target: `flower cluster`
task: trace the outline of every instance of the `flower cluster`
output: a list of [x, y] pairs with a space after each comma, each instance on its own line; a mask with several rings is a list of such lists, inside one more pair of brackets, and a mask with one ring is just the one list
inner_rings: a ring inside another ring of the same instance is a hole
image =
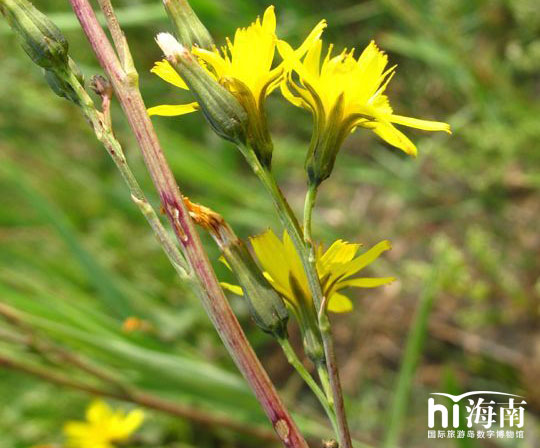
[[[211, 78], [218, 84], [224, 87], [241, 105], [247, 114], [244, 139], [241, 143], [250, 145], [264, 165], [270, 165], [273, 147], [267, 125], [264, 104], [266, 97], [282, 83], [285, 73], [284, 63], [273, 66], [278, 40], [276, 34], [276, 18], [273, 5], [266, 9], [262, 21], [258, 18], [249, 27], [237, 29], [233, 40], [227, 39], [227, 44], [219, 49], [215, 46], [209, 50], [194, 45], [191, 50]], [[190, 86], [184, 69], [175, 70], [168, 60], [157, 62], [151, 71], [166, 81], [177, 87], [193, 91], [195, 95], [203, 87], [195, 83]], [[181, 115], [206, 108], [204, 101], [178, 105], [164, 105], [153, 107], [148, 110], [150, 115], [163, 115], [168, 116]], [[297, 50], [291, 50], [294, 55], [301, 57], [319, 37], [326, 25], [325, 21], [321, 21]], [[160, 43], [163, 39], [157, 38], [167, 56], [167, 49]], [[207, 117], [216, 111], [207, 111]]]
[[[357, 57], [352, 49], [335, 53], [331, 43], [326, 50], [321, 37], [327, 21], [320, 21], [297, 48], [277, 37], [275, 8], [271, 6], [247, 28], [237, 28], [235, 35], [222, 47], [183, 40], [181, 45], [172, 35], [161, 33], [156, 39], [166, 58], [156, 63], [151, 71], [174, 86], [191, 92], [196, 100], [187, 104], [154, 106], [147, 111], [151, 115], [175, 116], [200, 110], [217, 133], [238, 146], [252, 167], [277, 199], [278, 209], [286, 209], [287, 205], [280, 204], [278, 187], [273, 187], [270, 170], [273, 146], [267, 123], [265, 101], [269, 94], [278, 89], [290, 104], [311, 111], [314, 123], [311, 141], [305, 160], [311, 202], [307, 202], [305, 227], [309, 227], [311, 211], [318, 186], [331, 175], [338, 152], [347, 136], [360, 128], [369, 129], [386, 142], [412, 156], [418, 152], [413, 142], [394, 125], [400, 125], [428, 131], [451, 131], [447, 123], [395, 115], [385, 91], [395, 73], [395, 66], [388, 67], [388, 57], [372, 41]], [[264, 301], [251, 286], [261, 284], [251, 269], [242, 269], [238, 266], [258, 266], [270, 286], [278, 293], [298, 322], [303, 334], [306, 353], [316, 362], [323, 361], [318, 315], [321, 311], [312, 296], [313, 292], [306, 270], [306, 260], [299, 255], [305, 248], [303, 239], [312, 246], [310, 228], [301, 229], [292, 223], [293, 241], [286, 231], [280, 240], [271, 230], [250, 240], [256, 260], [251, 261], [249, 252], [234, 247], [226, 260], [238, 279], [240, 286], [223, 283], [224, 287], [247, 298], [255, 320], [265, 331], [273, 332], [268, 325], [261, 325], [262, 321], [271, 322], [278, 307], [260, 306]], [[347, 288], [370, 288], [384, 285], [394, 281], [392, 277], [373, 278], [355, 277], [357, 273], [391, 247], [388, 241], [383, 241], [358, 256], [360, 245], [337, 240], [325, 251], [316, 245], [310, 257], [314, 261], [312, 279], [318, 277], [324, 302], [324, 311], [345, 312], [352, 310], [352, 302], [342, 291]], [[235, 252], [240, 263], [233, 263]]]
[[[333, 45], [329, 44], [326, 56], [322, 58], [323, 44], [321, 35], [327, 24], [324, 20], [318, 23], [300, 46], [295, 50], [285, 41], [277, 38], [274, 6], [266, 8], [262, 21], [259, 17], [248, 28], [238, 28], [232, 41], [228, 39], [226, 45], [219, 49], [215, 46], [209, 49], [193, 46], [191, 52], [213, 80], [233, 95], [247, 113], [246, 140], [265, 164], [269, 164], [273, 148], [267, 126], [264, 105], [266, 97], [278, 87], [286, 99], [294, 105], [309, 110], [314, 116], [314, 129], [312, 141], [307, 155], [306, 166], [310, 182], [318, 185], [331, 174], [337, 153], [346, 137], [360, 127], [370, 129], [385, 141], [412, 156], [416, 155], [416, 147], [394, 124], [402, 125], [428, 131], [450, 131], [449, 125], [442, 122], [422, 120], [394, 114], [385, 91], [395, 72], [395, 65], [387, 69], [388, 57], [372, 41], [356, 59], [354, 49], [333, 55]], [[200, 87], [196, 85], [190, 86], [186, 83], [184, 71], [165, 60], [156, 63], [151, 71], [172, 85], [184, 89], [191, 89], [195, 94]], [[180, 105], [162, 105], [149, 108], [149, 114], [169, 116], [181, 115], [209, 107], [202, 100]], [[275, 64], [276, 53], [280, 54], [282, 62]]]
[[[387, 240], [382, 241], [363, 253], [357, 256], [361, 245], [349, 243], [342, 240], [336, 240], [325, 252], [322, 246], [317, 246], [316, 257], [316, 265], [323, 292], [328, 301], [327, 309], [332, 312], [339, 313], [350, 312], [353, 307], [351, 300], [339, 291], [350, 287], [363, 288], [371, 288], [388, 284], [394, 281], [395, 277], [353, 277], [374, 261], [384, 252], [392, 248]], [[257, 260], [264, 271], [264, 275], [270, 283], [282, 296], [295, 314], [299, 314], [303, 308], [313, 306], [307, 278], [296, 250], [288, 234], [284, 232], [281, 241], [272, 230], [268, 230], [262, 234], [250, 238]], [[242, 291], [234, 285], [221, 284], [235, 294], [242, 295]]]

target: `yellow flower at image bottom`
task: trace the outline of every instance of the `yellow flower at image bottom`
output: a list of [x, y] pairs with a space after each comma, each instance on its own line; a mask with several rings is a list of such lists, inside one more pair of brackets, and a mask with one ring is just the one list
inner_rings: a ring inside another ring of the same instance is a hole
[[[346, 242], [340, 239], [336, 241], [324, 252], [322, 246], [318, 246], [316, 253], [316, 265], [324, 296], [328, 298], [328, 310], [337, 313], [350, 312], [353, 307], [351, 300], [339, 291], [350, 287], [357, 288], [372, 288], [388, 284], [394, 281], [395, 277], [353, 277], [378, 258], [380, 254], [391, 248], [389, 241], [384, 240], [357, 256], [361, 245]], [[276, 236], [272, 230], [267, 230], [263, 234], [250, 238], [257, 259], [267, 279], [276, 290], [294, 310], [300, 307], [311, 305], [312, 300], [306, 275], [303, 269], [301, 260], [288, 234], [285, 231], [281, 240]], [[236, 294], [242, 295], [242, 290], [238, 286], [222, 283], [225, 288]]]
[[121, 411], [116, 411], [110, 408], [106, 403], [101, 400], [95, 400], [89, 406], [86, 411], [86, 421], [71, 421], [66, 423], [64, 427], [64, 433], [67, 438], [67, 447], [72, 448], [114, 448], [114, 442], [124, 442], [139, 428], [143, 421], [144, 417], [143, 411], [139, 409], [132, 410], [127, 414]]

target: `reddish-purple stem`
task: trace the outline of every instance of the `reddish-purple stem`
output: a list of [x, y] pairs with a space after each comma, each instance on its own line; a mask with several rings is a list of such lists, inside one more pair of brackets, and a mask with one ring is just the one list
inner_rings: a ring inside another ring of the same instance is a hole
[[118, 99], [134, 133], [155, 186], [159, 193], [165, 211], [188, 261], [197, 277], [201, 287], [201, 299], [204, 307], [227, 349], [266, 413], [284, 446], [292, 448], [309, 448], [305, 440], [283, 404], [267, 374], [252, 349], [221, 288], [183, 202], [181, 193], [165, 158], [136, 83], [136, 74], [125, 72], [114, 50], [100, 25], [88, 0], [69, 0], [75, 13], [101, 65], [109, 77]]

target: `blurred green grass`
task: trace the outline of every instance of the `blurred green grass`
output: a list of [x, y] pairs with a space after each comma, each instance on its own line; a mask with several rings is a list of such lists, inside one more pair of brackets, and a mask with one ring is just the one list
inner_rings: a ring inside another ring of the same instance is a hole
[[[400, 114], [449, 121], [453, 128], [453, 136], [410, 133], [420, 149], [418, 160], [411, 160], [362, 131], [349, 138], [340, 155], [333, 177], [323, 185], [314, 226], [315, 236], [327, 244], [340, 237], [368, 245], [388, 237], [395, 249], [374, 268], [376, 274], [397, 276], [399, 283], [358, 296], [355, 313], [333, 319], [353, 430], [361, 439], [375, 444], [382, 436], [408, 329], [417, 301], [436, 261], [443, 256], [450, 272], [431, 312], [425, 349], [416, 375], [404, 429], [403, 446], [427, 447], [425, 415], [426, 393], [443, 388], [454, 377], [458, 390], [497, 390], [524, 395], [528, 400], [527, 426], [534, 432], [540, 411], [538, 334], [540, 177], [540, 10], [534, 0], [469, 2], [465, 0], [329, 2], [298, 0], [276, 2], [281, 35], [297, 42], [322, 17], [329, 19], [327, 38], [341, 46], [361, 48], [374, 38], [399, 67], [389, 91], [394, 108]], [[177, 399], [226, 410], [232, 393], [247, 394], [196, 299], [181, 285], [126, 192], [112, 164], [74, 107], [52, 94], [2, 23], [0, 27], [0, 289], [2, 302], [27, 307], [44, 316], [44, 331], [108, 364], [115, 359], [115, 345], [97, 349], [85, 337], [99, 330], [144, 359], [141, 349], [177, 362], [191, 360], [204, 368], [217, 368], [215, 379], [205, 385], [194, 372], [164, 379], [155, 373], [140, 373], [141, 363], [134, 361], [124, 373], [144, 387], [178, 391]], [[243, 237], [278, 225], [269, 202], [234, 148], [213, 136], [199, 115], [176, 118], [155, 118], [156, 127], [178, 181], [190, 198], [219, 210]], [[0, 369], [0, 448], [12, 448], [59, 440], [62, 422], [80, 416], [88, 398]], [[142, 91], [148, 105], [181, 102], [182, 96], [148, 72], [160, 54], [152, 36], [170, 27], [158, 1], [116, 1], [140, 71]], [[269, 114], [275, 137], [275, 172], [294, 206], [300, 211], [304, 190], [303, 158], [311, 130], [311, 117], [274, 96], [269, 100]], [[250, 446], [250, 441], [229, 431], [209, 430], [154, 414], [138, 442], [139, 446]], [[256, 331], [241, 302], [232, 298], [248, 334], [290, 403], [317, 425], [314, 402], [299, 385], [271, 340]], [[268, 5], [263, 2], [193, 0], [193, 5], [219, 41], [250, 21]], [[38, 6], [52, 13], [70, 41], [72, 53], [88, 75], [101, 72], [65, 1], [43, 0]], [[157, 201], [136, 146], [118, 109], [113, 110], [117, 135], [128, 149], [128, 158], [150, 198]], [[134, 314], [158, 327], [158, 335], [124, 335], [120, 329], [123, 317]], [[265, 423], [248, 394], [237, 411]], [[219, 256], [210, 241], [206, 243], [212, 258]], [[230, 275], [216, 263], [216, 268], [223, 279]]]

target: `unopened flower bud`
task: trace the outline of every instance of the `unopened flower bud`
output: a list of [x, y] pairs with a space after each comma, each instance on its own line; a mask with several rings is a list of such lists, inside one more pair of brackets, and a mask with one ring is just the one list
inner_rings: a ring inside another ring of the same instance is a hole
[[69, 75], [73, 74], [80, 84], [84, 84], [84, 78], [78, 67], [70, 57], [68, 65], [68, 70], [52, 70], [44, 69], [44, 76], [46, 81], [55, 94], [72, 102], [78, 105], [80, 104], [80, 98], [74, 89]]
[[[216, 242], [223, 255], [223, 259], [229, 268], [235, 273], [240, 284], [241, 291], [247, 302], [252, 317], [257, 325], [264, 331], [273, 335], [277, 338], [283, 338], [287, 336], [287, 323], [289, 315], [283, 299], [272, 287], [262, 273], [243, 241], [239, 239], [221, 215], [204, 206], [192, 202], [184, 196], [184, 204], [189, 211], [191, 218], [199, 225], [207, 230]], [[235, 293], [238, 287], [234, 285]]]
[[[320, 330], [318, 324], [318, 320], [315, 308], [311, 302], [305, 306], [299, 306], [295, 307], [295, 317], [297, 318], [300, 328], [305, 353], [312, 362], [317, 365], [325, 360], [323, 345]], [[303, 297], [303, 291], [301, 287], [298, 283], [295, 277], [290, 277], [290, 285], [294, 293], [295, 297]]]
[[247, 139], [249, 146], [254, 152], [257, 158], [264, 167], [270, 168], [273, 151], [273, 143], [268, 129], [265, 108], [257, 104], [252, 93], [246, 85], [239, 80], [234, 78], [224, 78], [219, 81], [226, 87], [228, 91], [233, 92], [235, 97], [239, 102], [247, 113], [248, 119], [248, 124], [246, 132]]
[[207, 120], [217, 134], [226, 139], [235, 143], [244, 145], [247, 137], [246, 132], [248, 121], [247, 114], [237, 100], [204, 69], [187, 49], [182, 45], [169, 33], [161, 33], [157, 35], [156, 40], [172, 67], [177, 71], [188, 86], [201, 108]]
[[178, 38], [183, 45], [189, 48], [195, 45], [201, 48], [209, 49], [214, 45], [212, 37], [193, 10], [187, 0], [163, 0], [164, 5], [168, 15], [175, 25]]
[[350, 132], [350, 126], [345, 126], [341, 124], [343, 120], [343, 95], [341, 95], [323, 123], [315, 123], [315, 129], [306, 158], [305, 165], [310, 185], [317, 186], [331, 175], [337, 155], [344, 140]]
[[10, 26], [18, 36], [22, 46], [25, 51], [36, 64], [46, 69], [53, 69], [61, 67], [67, 67], [68, 61], [68, 44], [62, 33], [50, 19], [38, 10], [28, 0], [0, 0], [0, 12], [4, 15]]
[[263, 275], [243, 242], [237, 239], [226, 247], [222, 248], [223, 256], [237, 277], [244, 294], [246, 300], [252, 317], [256, 324], [264, 331], [273, 335], [278, 338], [286, 337], [287, 333], [287, 323], [289, 315], [284, 302], [278, 294], [270, 285]]

